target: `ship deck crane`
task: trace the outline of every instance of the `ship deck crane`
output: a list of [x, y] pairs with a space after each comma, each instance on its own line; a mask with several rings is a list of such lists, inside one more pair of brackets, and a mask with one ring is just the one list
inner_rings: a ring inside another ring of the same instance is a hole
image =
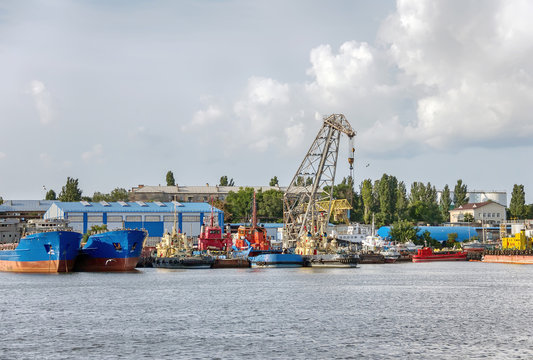
[[[284, 235], [283, 245], [287, 248], [293, 248], [304, 234], [322, 232], [321, 226], [330, 219], [332, 196], [341, 134], [347, 135], [350, 141], [350, 152], [348, 156], [351, 171], [353, 171], [354, 153], [353, 138], [357, 135], [343, 114], [333, 114], [324, 117], [322, 126], [292, 180], [284, 195], [283, 203], [284, 213]], [[319, 211], [317, 205], [318, 201], [322, 203], [325, 201], [329, 202], [326, 211]]]

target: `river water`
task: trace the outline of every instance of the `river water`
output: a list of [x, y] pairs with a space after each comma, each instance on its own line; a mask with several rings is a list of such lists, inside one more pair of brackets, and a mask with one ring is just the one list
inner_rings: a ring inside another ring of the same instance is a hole
[[131, 359], [356, 359], [438, 358], [443, 359], [472, 358], [533, 359], [533, 338], [532, 334], [533, 266], [490, 264], [475, 262], [363, 265], [356, 269], [241, 269], [185, 270], [141, 269], [133, 273], [117, 274], [110, 273], [28, 274], [0, 273], [0, 359], [16, 359], [124, 358]]

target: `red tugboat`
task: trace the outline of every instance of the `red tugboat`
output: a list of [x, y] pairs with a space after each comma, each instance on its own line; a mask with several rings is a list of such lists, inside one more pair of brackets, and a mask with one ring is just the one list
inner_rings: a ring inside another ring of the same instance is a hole
[[463, 251], [455, 252], [451, 251], [443, 252], [433, 252], [433, 248], [425, 247], [421, 249], [418, 249], [417, 254], [412, 256], [412, 262], [421, 262], [444, 261], [467, 261], [467, 252]]
[[257, 225], [256, 197], [254, 191], [253, 198], [252, 221], [251, 226], [247, 226], [241, 225], [238, 229], [237, 238], [235, 243], [235, 247], [239, 250], [244, 250], [249, 248], [249, 247], [253, 250], [270, 250], [271, 246], [270, 242], [267, 236], [267, 232], [265, 228]]
[[198, 250], [203, 251], [211, 250], [218, 251], [229, 251], [232, 246], [232, 240], [231, 235], [229, 232], [223, 235], [221, 226], [218, 225], [218, 221], [215, 220], [214, 209], [213, 203], [211, 205], [211, 213], [207, 221], [207, 226], [205, 220], [198, 239]]

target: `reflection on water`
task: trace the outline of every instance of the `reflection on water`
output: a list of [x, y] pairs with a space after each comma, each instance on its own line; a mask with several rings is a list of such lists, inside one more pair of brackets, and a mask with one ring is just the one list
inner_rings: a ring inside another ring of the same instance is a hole
[[94, 356], [101, 358], [288, 358], [479, 358], [533, 358], [533, 347], [530, 303], [533, 293], [533, 267], [496, 264], [451, 262], [445, 263], [362, 265], [357, 269], [236, 269], [190, 270], [146, 269], [124, 274], [104, 273], [77, 273], [53, 275], [0, 273], [0, 340], [0, 358], [84, 358]]

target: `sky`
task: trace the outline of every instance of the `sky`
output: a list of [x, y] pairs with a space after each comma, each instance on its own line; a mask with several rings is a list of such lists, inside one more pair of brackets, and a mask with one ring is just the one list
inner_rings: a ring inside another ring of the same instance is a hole
[[[138, 185], [166, 185], [165, 174], [171, 170], [179, 186], [216, 185], [224, 174], [242, 186], [266, 185], [276, 175], [282, 187], [289, 184], [321, 126], [323, 116], [342, 112], [356, 132], [355, 182], [379, 179], [386, 172], [409, 185], [414, 181], [429, 182], [441, 190], [447, 183], [452, 189], [460, 178], [470, 190], [507, 191], [509, 202], [513, 184], [524, 184], [527, 203], [533, 203], [533, 166], [529, 163], [533, 150], [533, 24], [529, 19], [533, 2], [492, 0], [308, 1], [185, 0], [181, 1], [0, 1], [0, 196], [6, 199], [42, 199], [50, 188], [59, 194], [68, 177], [77, 178], [84, 195], [91, 196], [97, 191], [107, 193], [117, 187], [128, 189]], [[348, 175], [348, 139], [343, 137], [337, 167], [337, 181]]]

